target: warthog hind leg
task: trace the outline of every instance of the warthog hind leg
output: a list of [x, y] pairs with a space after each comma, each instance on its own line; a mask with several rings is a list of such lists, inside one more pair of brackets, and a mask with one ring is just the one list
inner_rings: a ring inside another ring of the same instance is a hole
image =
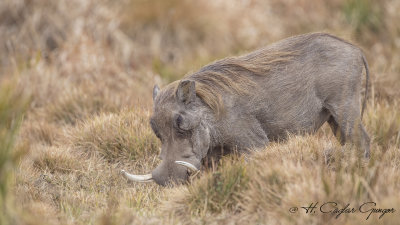
[[334, 134], [343, 146], [347, 142], [351, 142], [360, 148], [364, 150], [364, 156], [369, 159], [370, 153], [370, 139], [362, 123], [361, 124], [361, 119], [359, 114], [359, 110], [355, 109], [352, 107], [348, 107], [347, 110], [342, 110], [342, 113], [332, 113], [332, 115], [329, 119], [328, 122]]

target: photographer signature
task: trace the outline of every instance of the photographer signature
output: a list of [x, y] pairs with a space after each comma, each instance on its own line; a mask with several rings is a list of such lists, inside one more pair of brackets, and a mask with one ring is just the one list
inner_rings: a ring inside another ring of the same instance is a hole
[[[356, 208], [350, 206], [350, 202], [343, 207], [339, 207], [337, 202], [327, 202], [320, 204], [317, 201], [316, 203], [312, 203], [308, 206], [300, 207], [304, 209], [306, 214], [313, 214], [319, 212], [326, 214], [331, 214], [336, 215], [335, 218], [339, 218], [343, 214], [347, 214], [362, 213], [367, 215], [365, 220], [367, 220], [374, 214], [379, 215], [379, 220], [386, 214], [392, 214], [397, 211], [393, 208], [378, 208], [376, 202], [366, 202], [362, 204]], [[289, 209], [289, 213], [295, 213], [299, 210], [297, 207], [293, 207]]]

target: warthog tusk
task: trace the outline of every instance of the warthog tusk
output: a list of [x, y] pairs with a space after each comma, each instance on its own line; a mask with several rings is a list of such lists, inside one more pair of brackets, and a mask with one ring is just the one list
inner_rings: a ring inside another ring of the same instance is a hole
[[183, 161], [175, 161], [176, 164], [184, 166], [188, 168], [191, 172], [196, 172], [200, 170], [196, 168], [193, 164]]
[[125, 170], [121, 170], [122, 175], [128, 179], [128, 180], [136, 182], [151, 182], [153, 181], [152, 174], [140, 175], [134, 175], [127, 172]]

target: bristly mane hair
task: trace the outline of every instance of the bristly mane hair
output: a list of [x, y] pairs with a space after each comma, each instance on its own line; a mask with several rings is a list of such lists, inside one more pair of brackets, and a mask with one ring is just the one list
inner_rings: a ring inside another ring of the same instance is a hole
[[[218, 118], [225, 112], [222, 96], [223, 92], [232, 94], [243, 95], [249, 94], [252, 87], [254, 87], [255, 83], [251, 78], [255, 76], [265, 76], [275, 66], [289, 61], [293, 56], [297, 55], [296, 52], [289, 51], [285, 52], [280, 51], [276, 51], [266, 48], [267, 49], [262, 49], [246, 55], [237, 57], [231, 57], [216, 61], [202, 68], [197, 72], [185, 76], [182, 80], [191, 80], [196, 82], [196, 94], [202, 101], [212, 109]], [[165, 97], [170, 96], [175, 94], [179, 81], [175, 81], [167, 86], [165, 89]]]
[[218, 117], [225, 112], [222, 98], [222, 94], [226, 92], [240, 95], [249, 94], [251, 89], [255, 84], [251, 78], [254, 76], [266, 76], [273, 66], [286, 62], [294, 56], [294, 52], [279, 52], [269, 51], [265, 49], [262, 49], [247, 55], [236, 57], [232, 57], [219, 60], [204, 67], [197, 72], [193, 74], [185, 76], [183, 79], [193, 80], [196, 81], [196, 93], [215, 113]]

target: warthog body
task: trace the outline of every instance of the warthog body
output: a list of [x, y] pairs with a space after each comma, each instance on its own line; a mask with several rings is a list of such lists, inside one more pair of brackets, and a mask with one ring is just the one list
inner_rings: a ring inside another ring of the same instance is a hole
[[162, 185], [172, 182], [181, 182], [187, 180], [190, 167], [194, 170], [200, 168], [202, 160], [207, 156], [230, 152], [236, 150], [240, 153], [249, 153], [252, 148], [263, 147], [273, 140], [284, 139], [288, 133], [313, 133], [328, 121], [334, 133], [342, 143], [351, 141], [365, 150], [365, 156], [369, 158], [369, 138], [361, 122], [361, 104], [362, 72], [365, 67], [368, 79], [368, 68], [364, 55], [360, 49], [349, 43], [331, 35], [322, 33], [312, 33], [288, 38], [246, 55], [219, 60], [204, 67], [198, 71], [168, 85], [161, 90], [156, 86], [153, 91], [154, 109], [150, 122], [152, 128], [161, 141], [162, 145], [160, 157], [163, 162], [147, 177]]

